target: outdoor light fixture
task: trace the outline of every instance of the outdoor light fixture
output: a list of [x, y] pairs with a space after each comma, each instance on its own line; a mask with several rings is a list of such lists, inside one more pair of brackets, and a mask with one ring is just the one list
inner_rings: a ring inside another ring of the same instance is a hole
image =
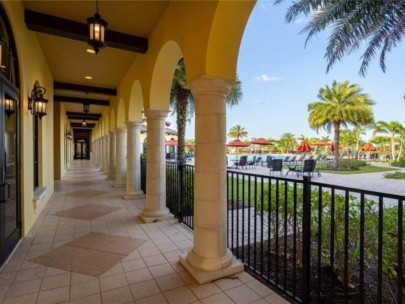
[[72, 134], [70, 130], [69, 129], [66, 133], [66, 137], [69, 141], [70, 140], [73, 138]]
[[86, 120], [83, 120], [82, 123], [82, 127], [86, 127], [87, 125], [87, 124]]
[[86, 100], [83, 104], [83, 112], [86, 114], [90, 113], [89, 112], [90, 103], [87, 101], [87, 93], [88, 95], [87, 91], [85, 94], [86, 94], [85, 98]]
[[10, 118], [10, 116], [16, 112], [16, 101], [13, 99], [6, 98], [5, 101], [5, 112], [8, 118]]
[[87, 23], [89, 26], [89, 37], [88, 44], [92, 46], [96, 54], [98, 53], [101, 48], [105, 47], [104, 36], [105, 38], [105, 29], [107, 28], [108, 24], [104, 19], [103, 20], [99, 14], [98, 1], [99, 0], [96, 0], [96, 13], [91, 17], [87, 18]]
[[48, 101], [48, 100], [44, 98], [44, 94], [46, 93], [46, 89], [45, 88], [40, 86], [38, 82], [36, 82], [29, 98], [28, 99], [28, 109], [31, 110], [32, 115], [37, 115], [40, 119], [47, 114], [46, 111], [46, 105]]

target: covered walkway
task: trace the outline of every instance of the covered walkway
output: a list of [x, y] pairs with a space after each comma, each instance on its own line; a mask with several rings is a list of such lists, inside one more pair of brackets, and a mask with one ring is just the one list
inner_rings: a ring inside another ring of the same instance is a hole
[[244, 272], [231, 277], [200, 285], [188, 274], [178, 261], [180, 254], [190, 251], [193, 245], [193, 233], [175, 220], [144, 224], [137, 215], [144, 209], [144, 200], [125, 200], [121, 199], [122, 189], [112, 188], [113, 181], [100, 171], [89, 160], [75, 160], [62, 181], [56, 182], [54, 195], [41, 213], [33, 227], [17, 248], [15, 253], [0, 273], [0, 303], [46, 303], [177, 303], [289, 303]]

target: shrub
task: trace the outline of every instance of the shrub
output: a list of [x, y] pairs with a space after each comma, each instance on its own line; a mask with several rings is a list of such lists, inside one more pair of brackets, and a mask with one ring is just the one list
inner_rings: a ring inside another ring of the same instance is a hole
[[388, 173], [384, 174], [384, 177], [390, 179], [401, 179], [405, 180], [405, 173], [401, 172], [395, 172], [393, 173]]
[[[345, 159], [339, 161], [339, 168], [336, 170], [341, 171], [355, 171], [361, 169], [359, 168], [366, 165], [366, 161], [357, 160], [353, 160]], [[326, 167], [327, 170], [331, 170], [333, 169], [333, 165], [332, 163], [328, 163]]]
[[405, 168], [405, 158], [403, 158], [405, 157], [401, 158], [397, 161], [393, 161], [391, 164], [392, 166]]

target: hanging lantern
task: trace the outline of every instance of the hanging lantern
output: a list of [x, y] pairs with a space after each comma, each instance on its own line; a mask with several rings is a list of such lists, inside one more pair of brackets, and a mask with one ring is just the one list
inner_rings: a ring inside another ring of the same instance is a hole
[[8, 118], [17, 111], [16, 110], [15, 108], [16, 106], [16, 101], [13, 99], [6, 98], [5, 101], [5, 112]]
[[32, 115], [37, 115], [40, 119], [47, 114], [46, 111], [46, 105], [48, 102], [48, 100], [44, 98], [44, 93], [45, 95], [46, 91], [44, 87], [38, 86], [40, 85], [36, 82], [30, 96], [28, 100], [29, 101], [28, 108], [30, 110], [31, 110]]
[[98, 53], [100, 49], [106, 46], [105, 41], [105, 30], [108, 26], [108, 24], [105, 20], [101, 18], [101, 15], [99, 15], [98, 2], [98, 0], [96, 2], [96, 13], [91, 17], [87, 18], [87, 23], [89, 26], [89, 37], [88, 44], [92, 46], [96, 54]]
[[90, 105], [89, 103], [83, 103], [83, 111], [85, 114], [89, 113], [89, 109]]

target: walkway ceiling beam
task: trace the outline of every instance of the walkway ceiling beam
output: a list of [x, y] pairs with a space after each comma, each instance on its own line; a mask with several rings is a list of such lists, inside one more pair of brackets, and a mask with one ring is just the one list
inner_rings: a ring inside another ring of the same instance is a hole
[[82, 123], [76, 123], [72, 122], [70, 123], [72, 128], [82, 128], [87, 129], [85, 128], [89, 129], [90, 127], [90, 129], [95, 127], [95, 124], [89, 123], [86, 124], [86, 127], [84, 127], [83, 128]]
[[86, 98], [80, 98], [76, 97], [64, 96], [54, 95], [54, 102], [62, 102], [77, 103], [81, 103], [81, 104], [85, 103], [102, 106], [109, 106], [110, 104], [111, 103], [107, 100], [90, 99]]
[[73, 116], [67, 115], [68, 119], [77, 120], [83, 120], [90, 121], [88, 120], [95, 121], [99, 121], [99, 118], [88, 116], [84, 114], [80, 116], [79, 115]]
[[99, 87], [84, 85], [75, 84], [60, 82], [55, 81], [54, 84], [54, 88], [55, 90], [59, 89], [61, 90], [80, 91], [86, 93], [93, 93], [100, 94], [104, 95], [117, 96], [117, 89], [109, 88]]
[[[82, 116], [86, 115], [82, 112], [68, 112], [70, 111], [66, 112], [66, 115], [69, 116]], [[101, 118], [102, 116], [102, 114], [91, 113], [87, 113], [86, 116], [88, 117], [97, 118]]]
[[[25, 9], [25, 22], [29, 30], [40, 32], [47, 34], [54, 35], [66, 38], [87, 42], [89, 39], [89, 30], [87, 24], [74, 21]], [[106, 46], [143, 54], [147, 52], [148, 48], [148, 39], [143, 37], [135, 36], [106, 29], [105, 38]]]

